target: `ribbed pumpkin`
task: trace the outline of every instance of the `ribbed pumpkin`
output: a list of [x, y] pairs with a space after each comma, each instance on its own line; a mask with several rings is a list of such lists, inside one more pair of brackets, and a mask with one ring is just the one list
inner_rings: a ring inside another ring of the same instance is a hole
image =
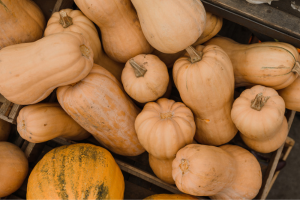
[[5, 98], [14, 103], [23, 105], [30, 104], [34, 104], [46, 98], [56, 87], [66, 85], [77, 82], [86, 76], [90, 71], [93, 65], [93, 53], [88, 42], [83, 36], [78, 33], [68, 32], [63, 33], [58, 33], [43, 38], [35, 42], [15, 45], [3, 48], [0, 52], [0, 72], [0, 92]]
[[287, 87], [294, 82], [300, 72], [300, 65], [297, 61], [299, 54], [296, 48], [286, 43], [276, 42], [267, 42], [251, 44], [240, 44], [228, 38], [222, 37], [217, 37], [208, 41], [205, 45], [216, 45], [222, 48], [227, 54], [231, 60], [234, 69], [235, 83], [235, 87], [247, 86], [262, 85], [273, 88], [277, 90]]
[[17, 121], [17, 129], [21, 137], [30, 142], [35, 143], [39, 143], [47, 141], [53, 139], [57, 137], [62, 137], [67, 139], [76, 140], [82, 140], [87, 138], [91, 135], [85, 130], [70, 117], [61, 107], [58, 103], [41, 103], [38, 104], [27, 106], [21, 109], [18, 116]]
[[57, 97], [60, 104], [65, 111], [79, 124], [96, 138], [104, 146], [115, 153], [128, 156], [137, 156], [145, 151], [139, 142], [134, 127], [134, 122], [137, 116], [140, 111], [133, 103], [125, 93], [121, 85], [112, 74], [105, 69], [98, 65], [95, 64], [90, 74], [75, 85], [64, 86], [57, 89]]
[[101, 30], [102, 42], [104, 49], [108, 56], [118, 62], [125, 63], [131, 58], [139, 54], [151, 53], [153, 49], [147, 41], [142, 32], [139, 20], [130, 0], [75, 0], [76, 4], [84, 14], [96, 24]]
[[173, 162], [173, 172], [172, 170], [173, 177], [179, 190], [185, 193], [197, 196], [210, 196], [211, 199], [253, 199], [258, 193], [262, 183], [262, 176], [260, 166], [255, 157], [248, 151], [238, 146], [232, 145], [226, 145], [219, 147], [209, 146], [197, 144], [190, 144], [178, 151], [177, 155]]
[[56, 148], [47, 153], [38, 163], [34, 168], [29, 177], [27, 188], [27, 199], [58, 199], [123, 199], [124, 189], [124, 179], [119, 167], [110, 153], [106, 149], [90, 144], [73, 144]]
[[11, 127], [11, 123], [8, 122], [1, 119], [0, 120], [0, 141], [6, 141], [8, 138], [10, 133]]
[[122, 75], [122, 83], [127, 94], [135, 100], [141, 103], [144, 103], [157, 100], [158, 98], [163, 96], [167, 90], [169, 82], [169, 76], [168, 71], [166, 66], [157, 56], [149, 54], [140, 54], [129, 60], [126, 64], [123, 70]]
[[296, 110], [294, 111], [300, 112], [300, 77], [298, 77], [292, 84], [287, 87], [283, 89], [278, 91], [279, 95], [283, 98], [285, 103], [285, 107], [291, 110]]
[[0, 49], [1, 49], [7, 46], [21, 43], [32, 42], [36, 41], [42, 37], [45, 25], [45, 19], [43, 14], [40, 9], [33, 1], [29, 0], [0, 0], [0, 25], [1, 29], [0, 34]]
[[152, 200], [157, 199], [162, 199], [166, 200], [171, 199], [183, 199], [192, 200], [196, 199], [194, 200], [198, 199], [198, 198], [185, 194], [154, 194], [156, 195], [152, 195], [145, 198], [146, 199], [150, 199], [148, 200], [154, 199]]
[[89, 42], [93, 51], [94, 55], [94, 62], [100, 65], [105, 68], [109, 71], [121, 82], [120, 76], [121, 77], [122, 70], [124, 66], [123, 64], [116, 62], [111, 59], [103, 52], [101, 44], [96, 27], [81, 11], [77, 10], [67, 9], [62, 10], [54, 13], [49, 20], [44, 34], [45, 36], [50, 35], [55, 33], [66, 32], [74, 32], [81, 33]]
[[0, 183], [0, 197], [4, 197], [9, 195], [11, 194], [20, 188], [26, 177], [28, 172], [28, 162], [26, 157], [23, 151], [17, 146], [8, 142], [0, 142], [0, 178], [1, 176]]
[[137, 117], [135, 123], [135, 128], [140, 142], [150, 155], [149, 156], [149, 162], [152, 169], [157, 176], [162, 180], [171, 184], [175, 184], [172, 175], [172, 162], [178, 150], [188, 144], [192, 144], [196, 129], [193, 115], [190, 109], [188, 108], [182, 103], [163, 98], [155, 102], [147, 103], [141, 113]]
[[149, 43], [156, 49], [164, 53], [176, 53], [185, 49], [189, 46], [196, 42], [196, 41], [201, 35], [205, 28], [206, 16], [206, 12], [200, 0], [163, 0], [165, 1], [157, 0], [131, 0], [138, 14], [143, 32]]
[[228, 142], [236, 135], [237, 130], [230, 117], [234, 91], [234, 83], [233, 68], [230, 59], [222, 49], [214, 45], [203, 46], [199, 45], [195, 50], [192, 46], [187, 49], [191, 57], [182, 57], [175, 62], [173, 69], [173, 74], [174, 82], [184, 103], [193, 111], [197, 128], [195, 138], [199, 143], [213, 145], [220, 145]]
[[274, 151], [280, 147], [285, 141], [288, 133], [288, 128], [287, 121], [284, 115], [285, 111], [285, 104], [283, 99], [278, 94], [274, 89], [258, 85], [253, 87], [242, 92], [240, 96], [235, 101], [233, 105], [231, 115], [233, 121], [240, 132], [243, 140], [248, 146], [256, 151], [263, 153], [268, 153]]

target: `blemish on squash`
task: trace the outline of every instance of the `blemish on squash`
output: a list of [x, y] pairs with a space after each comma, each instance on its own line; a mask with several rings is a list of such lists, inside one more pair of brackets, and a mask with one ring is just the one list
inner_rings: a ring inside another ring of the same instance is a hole
[[47, 126], [47, 124], [44, 124], [44, 126]]
[[0, 0], [0, 4], [3, 5], [6, 11], [10, 11], [9, 10], [5, 4]]
[[82, 56], [85, 56], [83, 57], [89, 58], [90, 56], [90, 51], [88, 47], [87, 47], [83, 44], [84, 45], [80, 45], [80, 50], [82, 54]]
[[96, 190], [98, 191], [97, 194], [97, 199], [108, 199], [109, 190], [108, 186], [104, 185], [104, 183], [103, 183], [100, 185], [96, 186]]
[[188, 160], [184, 159], [183, 160], [182, 158], [181, 163], [179, 166], [182, 171], [183, 176], [186, 172], [188, 172], [189, 167], [189, 163]]
[[205, 122], [208, 123], [211, 121], [208, 119], [200, 119], [200, 120]]
[[172, 112], [168, 112], [166, 113], [160, 113], [161, 120], [162, 119], [168, 119], [172, 117], [173, 117], [173, 113]]
[[25, 120], [22, 120], [22, 129], [26, 129], [26, 127]]

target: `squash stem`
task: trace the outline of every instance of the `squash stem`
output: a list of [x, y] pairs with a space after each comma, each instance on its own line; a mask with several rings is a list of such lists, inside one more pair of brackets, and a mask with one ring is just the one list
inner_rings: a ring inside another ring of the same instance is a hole
[[72, 18], [68, 16], [66, 12], [64, 11], [60, 11], [60, 21], [59, 23], [64, 27], [62, 28], [67, 28], [72, 25], [73, 25]]
[[298, 74], [299, 76], [300, 74], [300, 63], [297, 61], [295, 64], [295, 65], [292, 70], [292, 72], [294, 72]]
[[147, 71], [147, 70], [146, 68], [142, 66], [137, 64], [133, 59], [133, 58], [129, 60], [130, 65], [131, 65], [134, 70], [135, 74], [137, 78], [141, 77], [145, 77], [144, 76]]
[[251, 108], [256, 110], [259, 111], [261, 110], [270, 97], [271, 96], [268, 96], [264, 97], [262, 93], [260, 93], [256, 95], [255, 100], [254, 98], [251, 102]]
[[196, 49], [191, 46], [190, 45], [187, 49], [186, 47], [186, 50], [190, 56], [190, 59], [191, 63], [195, 63], [201, 61], [202, 59], [203, 54], [202, 52], [198, 52]]

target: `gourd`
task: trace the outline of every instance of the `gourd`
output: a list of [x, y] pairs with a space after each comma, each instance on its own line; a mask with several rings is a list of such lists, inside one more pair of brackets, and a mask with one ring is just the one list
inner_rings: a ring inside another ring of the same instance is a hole
[[157, 50], [164, 53], [176, 53], [185, 49], [189, 46], [196, 42], [196, 41], [201, 35], [205, 28], [206, 16], [206, 12], [200, 0], [187, 0], [183, 1], [179, 0], [163, 0], [165, 1], [157, 0], [131, 0], [136, 10], [141, 23], [141, 27], [148, 42]]
[[102, 41], [103, 47], [108, 56], [112, 59], [118, 62], [125, 63], [131, 58], [139, 54], [146, 54], [150, 53], [154, 50], [147, 41], [142, 32], [139, 20], [130, 0], [75, 0], [76, 5], [78, 6], [83, 13], [99, 27], [101, 31]]
[[145, 103], [151, 101], [157, 100], [160, 97], [164, 95], [167, 89], [169, 82], [169, 76], [167, 68], [165, 64], [156, 56], [149, 54], [141, 54], [135, 57], [128, 60], [123, 70], [121, 78], [122, 78], [122, 83], [127, 94], [135, 100], [141, 103]]
[[179, 190], [185, 193], [197, 196], [208, 196], [212, 199], [253, 199], [258, 193], [262, 183], [262, 176], [260, 166], [255, 157], [248, 151], [239, 146], [231, 145], [224, 145], [220, 147], [209, 146], [197, 144], [191, 144], [179, 150], [172, 164], [173, 169], [172, 174], [177, 186]]
[[151, 102], [147, 103], [141, 113], [137, 117], [135, 123], [135, 128], [140, 142], [149, 154], [149, 162], [152, 169], [159, 178], [167, 183], [174, 184], [174, 181], [172, 177], [172, 162], [178, 150], [188, 144], [192, 144], [196, 129], [193, 115], [190, 109], [186, 107], [183, 103], [162, 98], [155, 102]]
[[180, 94], [182, 100], [192, 111], [194, 113], [196, 125], [196, 131], [195, 138], [199, 143], [219, 146], [228, 142], [236, 135], [237, 130], [230, 117], [233, 100], [234, 90], [234, 83], [233, 68], [230, 59], [222, 49], [214, 45], [203, 46], [199, 45], [196, 50], [192, 47], [187, 48], [190, 57], [183, 57], [178, 59], [175, 63], [173, 69], [173, 74], [174, 82]]
[[283, 99], [285, 103], [285, 107], [288, 109], [298, 111], [296, 112], [300, 112], [300, 92], [299, 94], [300, 88], [300, 77], [298, 77], [292, 84], [285, 88], [278, 91], [278, 93]]
[[74, 145], [62, 146], [54, 149], [47, 153], [36, 165], [29, 176], [27, 190], [27, 199], [91, 199], [123, 199], [124, 189], [124, 178], [119, 167], [110, 153], [106, 149], [90, 144], [72, 144]]
[[2, 142], [4, 141], [0, 142], [0, 161], [1, 159], [0, 166], [0, 197], [4, 197], [9, 195], [11, 194], [20, 188], [26, 177], [28, 172], [28, 163], [27, 159], [25, 155], [19, 147], [15, 145], [8, 142]]
[[285, 111], [285, 104], [283, 99], [278, 94], [274, 89], [258, 85], [253, 87], [242, 92], [240, 96], [235, 101], [232, 108], [231, 116], [234, 123], [240, 132], [243, 140], [247, 146], [258, 152], [265, 153], [269, 153], [276, 150], [285, 142], [288, 132], [288, 126], [287, 121], [284, 115]]
[[57, 97], [60, 104], [65, 111], [80, 125], [91, 134], [105, 147], [115, 153], [127, 156], [137, 156], [145, 151], [138, 139], [134, 128], [134, 124], [136, 117], [140, 111], [133, 103], [125, 93], [121, 85], [112, 74], [105, 69], [95, 63], [93, 68], [89, 75], [74, 85], [63, 86], [57, 89]]
[[26, 140], [33, 143], [39, 143], [48, 141], [57, 137], [61, 137], [72, 140], [82, 140], [87, 138], [91, 135], [85, 130], [70, 117], [61, 107], [58, 103], [38, 103], [40, 104], [30, 105], [25, 107], [21, 109], [17, 118], [17, 129], [21, 137]]
[[8, 122], [1, 119], [0, 120], [0, 141], [7, 141], [8, 138], [10, 133], [11, 128], [11, 124]]
[[0, 33], [0, 50], [5, 47], [11, 45], [22, 43], [30, 42], [34, 42], [42, 37], [45, 25], [45, 19], [43, 14], [39, 7], [31, 0], [0, 0], [0, 25], [1, 29]]
[[251, 44], [240, 44], [228, 38], [222, 37], [216, 37], [205, 43], [205, 45], [216, 45], [222, 48], [227, 54], [231, 60], [234, 68], [235, 84], [236, 87], [247, 86], [262, 85], [273, 88], [276, 90], [282, 89], [293, 83], [298, 76], [299, 71], [299, 62], [297, 62], [299, 53], [297, 52], [296, 48], [289, 44], [278, 42], [266, 42]]
[[56, 87], [75, 83], [85, 77], [90, 71], [93, 65], [93, 53], [89, 44], [85, 38], [78, 33], [68, 32], [63, 33], [59, 33], [47, 36], [35, 42], [31, 43], [18, 44], [3, 48], [0, 52], [0, 72], [0, 93], [8, 100], [16, 104], [25, 105], [38, 103], [47, 97]]
[[120, 81], [121, 74], [124, 66], [123, 64], [116, 62], [112, 60], [103, 52], [101, 44], [96, 27], [86, 16], [84, 16], [82, 12], [78, 10], [66, 9], [61, 10], [61, 11], [53, 13], [47, 24], [44, 35], [47, 36], [55, 33], [66, 32], [74, 32], [82, 34], [89, 42], [93, 51], [94, 55], [94, 62], [100, 65], [105, 68], [109, 71]]
[[145, 198], [146, 199], [150, 199], [148, 200], [155, 199], [166, 199], [164, 200], [171, 199], [181, 199], [194, 200], [198, 199], [198, 198], [185, 194], [154, 194], [156, 195], [152, 195]]

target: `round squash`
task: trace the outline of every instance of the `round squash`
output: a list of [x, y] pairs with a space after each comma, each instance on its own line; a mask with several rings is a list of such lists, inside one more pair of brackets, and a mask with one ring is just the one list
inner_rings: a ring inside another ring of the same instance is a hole
[[22, 43], [33, 42], [39, 39], [43, 36], [43, 33], [45, 25], [45, 19], [43, 14], [39, 7], [31, 0], [0, 0], [0, 25], [1, 29], [0, 33], [0, 50], [5, 47], [11, 45]]
[[165, 1], [157, 0], [131, 0], [138, 14], [143, 32], [146, 38], [151, 45], [152, 46], [159, 51], [165, 53], [176, 53], [185, 49], [189, 46], [196, 42], [196, 41], [201, 35], [205, 28], [206, 16], [206, 12], [200, 0], [163, 0]]
[[89, 42], [93, 51], [94, 55], [94, 62], [100, 65], [105, 68], [109, 71], [120, 81], [121, 75], [124, 65], [120, 63], [116, 62], [112, 60], [103, 52], [101, 44], [96, 27], [81, 11], [77, 10], [67, 9], [62, 10], [54, 13], [49, 20], [44, 34], [45, 36], [50, 35], [55, 33], [66, 32], [76, 32], [82, 34]]
[[240, 132], [243, 140], [247, 145], [256, 151], [263, 153], [268, 153], [273, 151], [279, 148], [285, 141], [288, 133], [288, 129], [287, 122], [284, 116], [285, 110], [285, 104], [283, 99], [278, 94], [274, 89], [258, 85], [253, 87], [242, 92], [240, 96], [235, 101], [232, 108], [231, 116], [234, 123]]
[[285, 105], [286, 108], [292, 110], [296, 110], [294, 111], [300, 112], [300, 77], [298, 77], [292, 84], [285, 88], [278, 91], [279, 95], [284, 99]]
[[76, 4], [85, 15], [90, 19], [100, 28], [101, 32], [103, 48], [109, 57], [118, 62], [125, 63], [131, 58], [139, 54], [145, 54], [150, 53], [154, 50], [147, 41], [141, 29], [140, 23], [137, 15], [130, 1], [131, 0], [75, 0]]
[[136, 117], [140, 111], [133, 103], [125, 93], [121, 85], [112, 74], [100, 66], [95, 64], [90, 74], [75, 85], [64, 86], [57, 89], [57, 97], [60, 104], [65, 111], [79, 124], [90, 133], [104, 146], [115, 153], [127, 156], [135, 156], [144, 152], [144, 149], [138, 140], [136, 132], [134, 128], [134, 124]]
[[72, 144], [74, 145], [62, 146], [54, 149], [49, 152], [40, 160], [31, 173], [28, 180], [27, 191], [27, 199], [58, 199], [56, 200], [65, 199], [123, 199], [124, 189], [124, 179], [119, 167], [110, 153], [106, 149], [90, 144]]
[[61, 107], [58, 103], [39, 103], [41, 104], [30, 105], [25, 107], [21, 109], [17, 118], [17, 129], [21, 137], [26, 140], [33, 143], [39, 143], [48, 141], [57, 137], [61, 137], [72, 140], [82, 140], [87, 138], [91, 135], [85, 130], [70, 117]]
[[26, 157], [23, 151], [17, 146], [8, 142], [0, 142], [0, 178], [1, 176], [0, 185], [0, 197], [4, 197], [9, 195], [11, 194], [20, 188], [26, 177], [28, 173], [28, 162]]
[[76, 83], [87, 75], [90, 71], [93, 65], [93, 53], [87, 40], [80, 33], [67, 32], [63, 33], [58, 33], [43, 38], [35, 42], [15, 45], [3, 48], [0, 52], [0, 72], [0, 93], [8, 100], [16, 104], [25, 105], [38, 103], [47, 97], [56, 87]]
[[222, 48], [227, 54], [231, 60], [234, 69], [235, 83], [235, 87], [247, 86], [262, 85], [273, 88], [277, 90], [287, 87], [294, 82], [300, 72], [300, 64], [297, 62], [299, 54], [296, 48], [286, 43], [276, 42], [267, 42], [251, 44], [240, 44], [228, 38], [222, 37], [215, 37], [204, 44], [207, 45], [216, 45]]
[[0, 120], [0, 141], [7, 141], [8, 138], [10, 133], [11, 127], [11, 123], [8, 122], [1, 119]]
[[154, 194], [156, 195], [152, 195], [145, 198], [146, 199], [152, 200], [153, 198], [153, 200], [156, 199], [161, 199], [165, 200], [172, 199], [179, 199], [194, 200], [198, 199], [198, 198], [185, 194]]
[[129, 60], [128, 60], [122, 73], [122, 83], [127, 94], [135, 100], [141, 103], [145, 103], [148, 102], [153, 101], [164, 95], [167, 90], [168, 85], [169, 81], [169, 76], [168, 71], [166, 66], [157, 56], [149, 54], [141, 54]]
[[219, 146], [228, 142], [236, 135], [237, 130], [230, 117], [233, 100], [234, 90], [234, 83], [233, 68], [230, 59], [222, 49], [214, 45], [203, 46], [199, 45], [196, 50], [190, 46], [187, 50], [191, 57], [182, 57], [175, 62], [173, 69], [173, 74], [174, 82], [184, 103], [193, 111], [195, 117], [196, 127], [196, 133], [195, 138], [199, 143]]

